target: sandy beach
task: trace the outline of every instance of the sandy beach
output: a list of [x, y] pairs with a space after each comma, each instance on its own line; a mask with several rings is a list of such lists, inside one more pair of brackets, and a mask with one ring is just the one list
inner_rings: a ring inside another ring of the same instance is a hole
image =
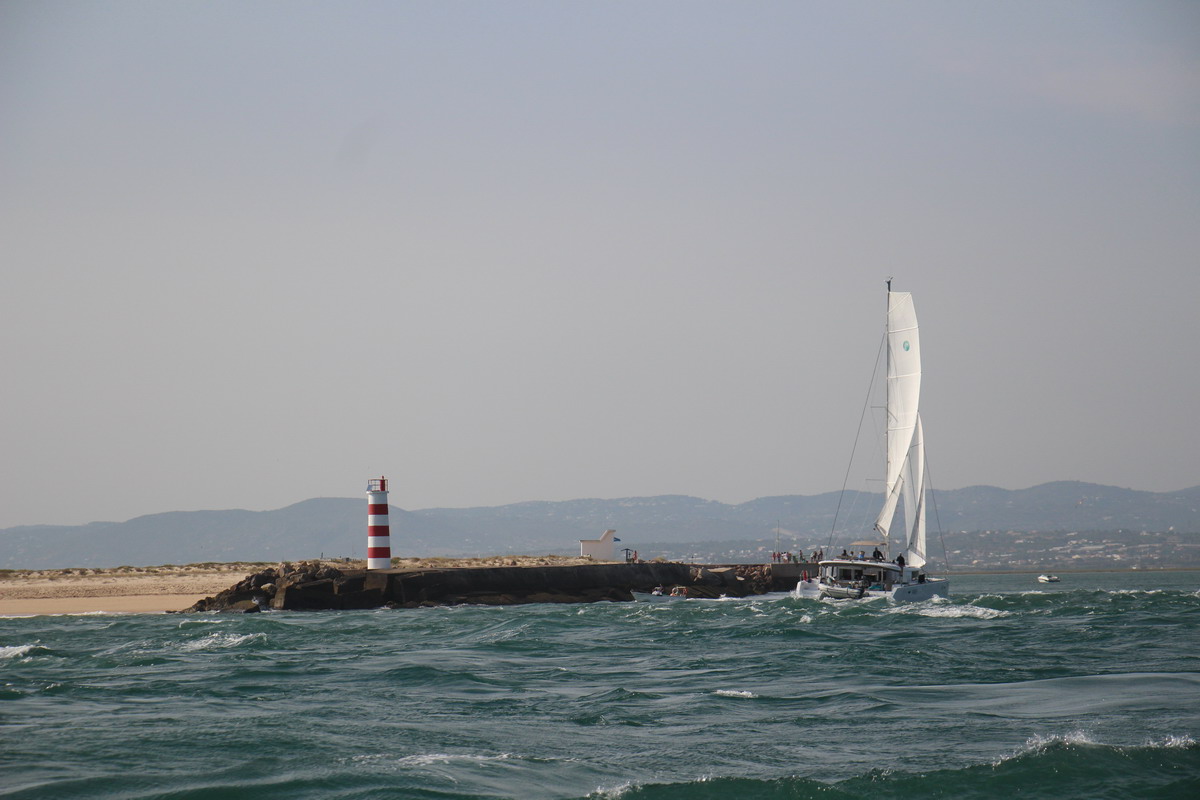
[[[0, 570], [0, 616], [95, 613], [159, 613], [182, 610], [235, 584], [243, 578], [274, 564], [264, 563], [210, 563], [204, 564], [106, 568], [80, 568], [45, 570]], [[522, 566], [591, 563], [586, 558], [556, 556], [500, 556], [485, 558], [460, 559], [438, 558], [393, 560], [398, 568], [441, 568], [475, 566]], [[363, 561], [327, 561], [333, 566], [343, 569], [360, 569], [366, 567]]]
[[106, 569], [78, 568], [50, 570], [16, 570], [0, 572], [0, 615], [69, 614], [95, 612], [160, 612], [181, 610], [207, 596], [213, 595], [266, 565], [240, 563], [145, 567], [125, 567]]

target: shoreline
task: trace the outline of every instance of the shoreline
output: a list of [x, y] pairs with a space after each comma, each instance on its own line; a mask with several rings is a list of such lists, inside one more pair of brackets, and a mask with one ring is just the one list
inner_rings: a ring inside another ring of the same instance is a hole
[[[160, 613], [180, 611], [230, 588], [244, 578], [271, 566], [274, 562], [206, 562], [201, 564], [102, 568], [71, 568], [38, 570], [0, 569], [0, 616], [29, 616], [97, 613]], [[479, 558], [414, 558], [394, 559], [395, 568], [438, 569], [463, 567], [542, 566], [594, 563], [590, 559], [556, 556], [498, 556]], [[365, 560], [330, 560], [320, 562], [341, 569], [364, 569]]]
[[162, 614], [177, 611], [203, 599], [206, 595], [180, 594], [158, 594], [154, 595], [112, 595], [101, 597], [17, 598], [0, 598], [0, 617], [54, 616], [63, 615], [144, 613]]
[[[269, 566], [266, 562], [230, 562], [146, 567], [74, 568], [51, 570], [0, 570], [0, 616], [25, 616], [103, 613], [160, 613], [180, 611], [228, 589], [242, 579]], [[557, 556], [497, 556], [474, 558], [395, 559], [393, 568], [410, 570], [503, 567], [563, 566], [600, 563], [585, 558]], [[955, 575], [985, 575], [1094, 572], [1161, 572], [1194, 571], [1191, 567], [1156, 569], [1075, 569], [965, 570], [942, 573], [951, 578]], [[342, 569], [363, 569], [366, 563], [359, 561], [329, 560], [323, 563]]]

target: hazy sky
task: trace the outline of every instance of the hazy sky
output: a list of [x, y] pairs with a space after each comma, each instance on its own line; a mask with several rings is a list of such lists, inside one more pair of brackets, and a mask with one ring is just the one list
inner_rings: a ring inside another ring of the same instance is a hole
[[938, 489], [988, 484], [1014, 489], [1065, 478], [1164, 492], [1200, 484], [1200, 4], [1192, 2], [169, 2], [4, 2], [0, 19], [0, 526], [116, 520], [164, 510], [279, 507], [313, 496], [359, 496], [373, 474], [393, 479], [392, 504], [408, 508], [680, 493], [729, 502], [840, 489], [882, 331], [885, 277], [915, 296], [925, 358], [922, 409], [931, 472]]

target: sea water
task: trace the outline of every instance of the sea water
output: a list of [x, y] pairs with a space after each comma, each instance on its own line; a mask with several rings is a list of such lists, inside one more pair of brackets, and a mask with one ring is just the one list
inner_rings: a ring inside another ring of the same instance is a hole
[[227, 615], [104, 614], [0, 619], [0, 796], [7, 798], [627, 798], [787, 798], [1200, 797], [1200, 572], [1066, 574], [1060, 584], [1040, 585], [1032, 575], [953, 576], [951, 599], [898, 606], [883, 600], [825, 602], [782, 595], [725, 600]]

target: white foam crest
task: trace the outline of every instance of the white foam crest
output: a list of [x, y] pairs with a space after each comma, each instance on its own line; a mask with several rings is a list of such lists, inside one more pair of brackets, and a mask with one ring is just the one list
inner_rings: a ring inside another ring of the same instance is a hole
[[1085, 731], [1079, 729], [1063, 734], [1046, 736], [1037, 734], [1026, 741], [1026, 750], [1035, 750], [1056, 744], [1089, 745], [1099, 744]]
[[511, 627], [495, 627], [490, 630], [483, 631], [478, 635], [478, 640], [483, 643], [499, 643], [521, 638], [530, 627], [527, 623]]
[[628, 792], [637, 787], [637, 783], [627, 782], [617, 786], [608, 788], [604, 787], [598, 787], [586, 796], [585, 800], [618, 800], [626, 795]]
[[922, 604], [900, 605], [887, 609], [887, 613], [913, 614], [922, 616], [938, 618], [957, 618], [994, 619], [1010, 616], [1010, 612], [1006, 611], [971, 605], [953, 605], [942, 603]]
[[1079, 745], [1094, 745], [1099, 744], [1086, 732], [1078, 729], [1064, 734], [1046, 735], [1039, 734], [1027, 739], [1024, 745], [1016, 751], [993, 762], [993, 766], [998, 766], [1004, 762], [1027, 754], [1036, 753], [1056, 744]]
[[35, 644], [22, 645], [6, 646], [0, 647], [0, 660], [5, 660], [22, 658], [37, 650], [46, 650], [42, 646]]
[[742, 698], [751, 699], [756, 698], [759, 696], [751, 691], [728, 690], [717, 690], [712, 693], [718, 696], [736, 698]]
[[412, 766], [426, 766], [436, 764], [474, 763], [478, 764], [512, 759], [514, 756], [508, 753], [503, 753], [494, 755], [456, 754], [433, 753], [416, 755], [404, 757], [397, 760], [397, 764]]
[[1197, 741], [1189, 735], [1183, 734], [1181, 735], [1170, 735], [1158, 740], [1150, 740], [1146, 742], [1146, 746], [1150, 747], [1172, 749], [1185, 749], [1197, 746]]
[[43, 616], [50, 617], [73, 617], [96, 616], [126, 616], [135, 614], [141, 612], [114, 612], [99, 610], [101, 611], [67, 612], [39, 613], [25, 613], [0, 615], [0, 619], [26, 619]]
[[491, 755], [473, 754], [428, 753], [412, 755], [398, 758], [388, 754], [367, 754], [352, 756], [353, 763], [375, 766], [383, 766], [387, 768], [412, 767], [426, 767], [438, 765], [486, 764], [494, 762], [504, 761], [514, 758], [513, 754], [505, 753]]
[[227, 649], [239, 646], [251, 641], [266, 639], [266, 635], [262, 633], [239, 634], [213, 633], [202, 638], [182, 643], [180, 649], [191, 652], [199, 651]]

